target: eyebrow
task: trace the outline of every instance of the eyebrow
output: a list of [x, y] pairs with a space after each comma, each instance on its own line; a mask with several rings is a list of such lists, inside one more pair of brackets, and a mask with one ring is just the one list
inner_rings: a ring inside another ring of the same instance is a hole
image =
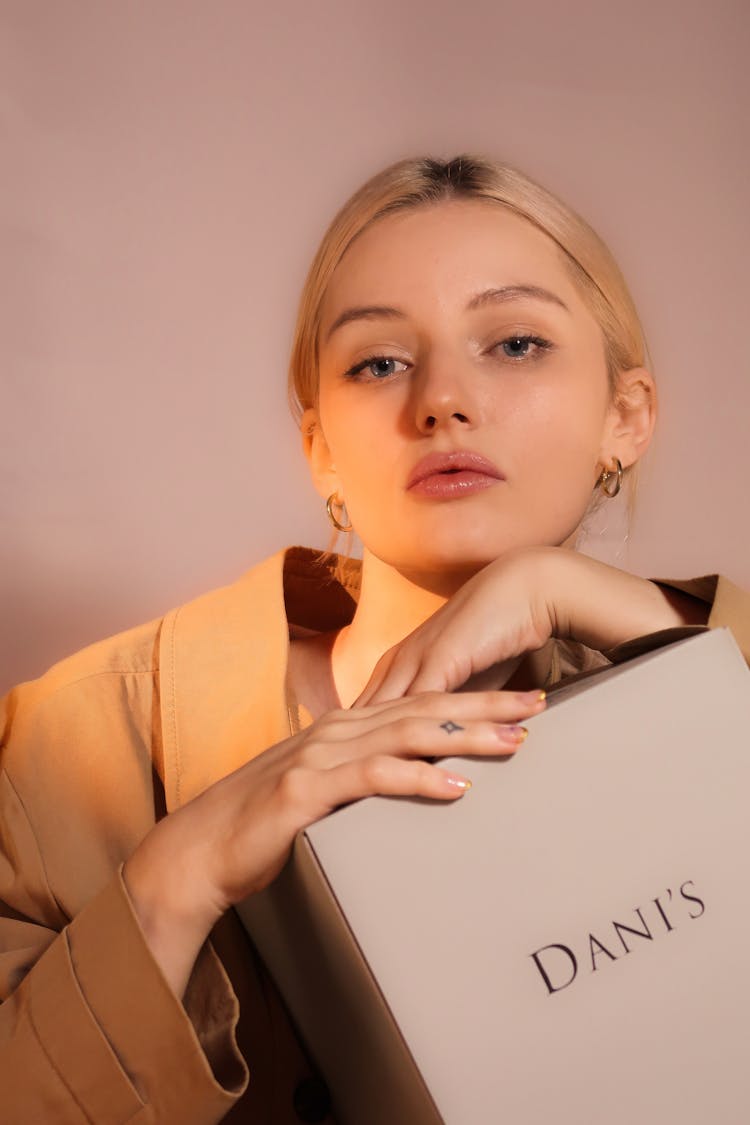
[[538, 286], [522, 284], [488, 289], [472, 297], [466, 306], [467, 312], [491, 303], [501, 303], [527, 297], [555, 304], [567, 311], [571, 311], [561, 298], [551, 291]]
[[[487, 289], [473, 296], [466, 306], [466, 311], [473, 311], [488, 304], [509, 302], [517, 299], [530, 298], [554, 304], [569, 312], [568, 306], [553, 292], [538, 286], [521, 284]], [[345, 310], [338, 316], [329, 329], [325, 338], [327, 342], [336, 331], [345, 325], [355, 321], [379, 319], [407, 319], [407, 313], [392, 306], [371, 305], [369, 306], [356, 306]]]

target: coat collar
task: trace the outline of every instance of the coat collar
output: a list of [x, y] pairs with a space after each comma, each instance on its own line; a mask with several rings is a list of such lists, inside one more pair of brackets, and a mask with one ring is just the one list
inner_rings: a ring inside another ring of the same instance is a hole
[[[231, 585], [217, 589], [167, 614], [162, 623], [159, 641], [161, 730], [164, 758], [164, 783], [168, 811], [173, 811], [218, 780], [290, 734], [286, 676], [290, 632], [337, 630], [351, 621], [359, 593], [361, 562], [294, 546], [267, 559]], [[603, 656], [573, 642], [549, 641], [533, 658], [536, 682], [547, 687], [568, 676], [590, 671], [610, 661], [616, 662], [700, 630], [696, 627], [683, 630], [668, 630], [627, 644]]]
[[290, 734], [285, 685], [290, 628], [318, 630], [340, 628], [352, 619], [359, 588], [360, 562], [297, 547], [275, 554], [228, 587], [219, 588], [167, 614], [160, 632], [160, 703], [164, 761], [164, 781], [168, 812], [175, 810], [215, 782]]

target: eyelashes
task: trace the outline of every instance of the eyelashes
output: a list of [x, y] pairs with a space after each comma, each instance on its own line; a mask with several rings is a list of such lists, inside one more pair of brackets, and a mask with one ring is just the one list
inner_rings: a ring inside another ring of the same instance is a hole
[[379, 366], [382, 370], [369, 372], [371, 378], [376, 381], [381, 381], [391, 375], [399, 373], [391, 370], [384, 371], [381, 367], [389, 365], [398, 365], [405, 371], [409, 365], [392, 357], [383, 355], [372, 355], [359, 362], [344, 373], [344, 378], [355, 379], [361, 376], [363, 372]]
[[508, 337], [495, 346], [502, 348], [506, 356], [511, 359], [526, 359], [529, 355], [534, 356], [537, 352], [528, 353], [526, 352], [520, 353], [517, 349], [520, 347], [527, 347], [532, 344], [540, 351], [545, 351], [551, 348], [551, 343], [543, 338], [533, 335], [519, 335]]
[[[489, 353], [494, 353], [501, 349], [503, 359], [512, 364], [516, 364], [534, 362], [553, 347], [551, 342], [539, 336], [530, 334], [513, 334], [496, 343], [489, 349]], [[373, 354], [360, 361], [344, 372], [343, 378], [354, 381], [383, 382], [405, 371], [412, 365], [387, 354]]]

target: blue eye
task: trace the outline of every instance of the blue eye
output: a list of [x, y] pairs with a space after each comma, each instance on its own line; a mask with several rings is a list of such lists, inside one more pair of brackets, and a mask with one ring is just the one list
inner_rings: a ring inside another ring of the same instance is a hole
[[355, 379], [366, 372], [375, 380], [383, 380], [398, 373], [397, 368], [405, 371], [408, 365], [391, 357], [385, 356], [369, 356], [345, 372], [345, 377]]
[[507, 358], [516, 359], [523, 359], [530, 355], [529, 349], [532, 344], [535, 350], [547, 350], [550, 346], [549, 342], [540, 337], [528, 335], [521, 335], [507, 338], [495, 346], [501, 346]]

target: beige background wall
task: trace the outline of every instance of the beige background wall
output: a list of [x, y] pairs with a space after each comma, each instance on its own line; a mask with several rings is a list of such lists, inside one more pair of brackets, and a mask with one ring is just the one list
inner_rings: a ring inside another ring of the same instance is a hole
[[718, 568], [750, 586], [750, 542], [745, 465], [750, 407], [747, 330], [748, 5], [741, 0], [534, 3], [322, 0], [318, 4], [164, 0], [0, 0], [0, 127], [2, 134], [0, 285], [2, 384], [0, 451], [0, 686], [33, 674], [82, 643], [152, 616], [236, 574], [290, 540], [324, 544], [327, 531], [286, 411], [284, 377], [295, 301], [310, 255], [333, 210], [369, 173], [403, 155], [478, 149], [516, 163], [567, 198], [597, 226], [619, 256], [646, 320], [664, 412], [657, 444], [643, 479], [638, 517], [626, 546], [621, 513], [609, 508], [590, 550], [642, 573], [687, 574]]

